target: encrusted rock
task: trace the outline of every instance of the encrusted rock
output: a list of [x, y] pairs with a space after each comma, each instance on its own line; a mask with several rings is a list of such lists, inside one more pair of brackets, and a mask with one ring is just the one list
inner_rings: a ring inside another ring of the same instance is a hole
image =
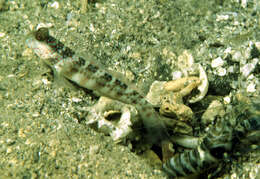
[[203, 114], [201, 118], [204, 125], [208, 125], [209, 123], [213, 122], [216, 116], [218, 116], [223, 117], [225, 113], [224, 107], [222, 103], [220, 101], [216, 100], [214, 100], [214, 102], [213, 100], [207, 109]]
[[165, 93], [164, 84], [167, 82], [165, 81], [154, 81], [150, 87], [148, 94], [146, 96], [147, 101], [151, 103], [153, 105], [157, 107], [159, 107], [161, 103], [161, 96]]

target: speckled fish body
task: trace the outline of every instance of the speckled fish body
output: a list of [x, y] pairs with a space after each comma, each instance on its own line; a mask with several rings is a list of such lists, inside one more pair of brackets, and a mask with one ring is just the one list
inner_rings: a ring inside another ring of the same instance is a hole
[[124, 103], [134, 105], [138, 111], [140, 115], [144, 125], [148, 133], [150, 142], [156, 143], [166, 138], [168, 138], [168, 134], [164, 125], [160, 118], [159, 114], [155, 111], [152, 105], [146, 101], [147, 100], [129, 85], [111, 73], [103, 67], [97, 64], [91, 57], [84, 59], [78, 56], [70, 49], [64, 46], [61, 42], [49, 35], [48, 29], [42, 28], [35, 32], [28, 38], [26, 42], [29, 47], [33, 49], [36, 54], [48, 65], [52, 68], [54, 72], [68, 80], [73, 82], [82, 87], [92, 90], [99, 95], [108, 97], [112, 99], [120, 101]]

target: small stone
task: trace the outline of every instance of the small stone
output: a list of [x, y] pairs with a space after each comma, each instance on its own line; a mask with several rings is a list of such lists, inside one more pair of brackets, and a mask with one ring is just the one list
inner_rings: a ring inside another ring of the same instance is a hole
[[0, 32], [0, 38], [4, 37], [5, 35], [5, 33], [4, 32]]
[[233, 54], [232, 59], [233, 61], [238, 62], [239, 62], [242, 57], [242, 55], [240, 51], [237, 51]]
[[174, 71], [172, 74], [172, 80], [174, 80], [178, 79], [182, 77], [182, 72], [180, 71]]
[[247, 0], [241, 0], [241, 6], [244, 8], [248, 7], [247, 6]]
[[95, 28], [93, 24], [90, 24], [89, 28], [91, 32], [95, 32]]
[[7, 145], [11, 145], [15, 143], [15, 140], [11, 139], [7, 139], [6, 141]]
[[44, 78], [40, 81], [42, 81], [42, 83], [46, 85], [51, 84], [50, 80], [49, 82], [48, 79]]
[[36, 30], [40, 29], [41, 28], [51, 28], [53, 26], [52, 23], [40, 23], [36, 26]]
[[202, 119], [202, 123], [205, 125], [207, 125], [214, 121], [216, 116], [219, 115], [221, 117], [223, 117], [225, 113], [224, 107], [221, 102], [217, 101], [219, 100], [214, 100], [214, 102], [213, 100], [207, 109], [203, 114], [201, 118]]
[[248, 75], [253, 71], [254, 71], [255, 68], [259, 60], [256, 58], [255, 57], [252, 61], [252, 63], [248, 63], [244, 65], [244, 66], [240, 68], [240, 71], [244, 77], [250, 76]]
[[228, 96], [227, 96], [223, 98], [225, 104], [229, 104], [231, 102], [231, 98]]
[[217, 15], [216, 21], [220, 21], [227, 20], [229, 19], [229, 15]]
[[221, 57], [219, 57], [217, 58], [213, 60], [212, 59], [211, 66], [212, 68], [216, 68], [221, 66], [225, 63], [224, 62]]
[[234, 73], [234, 66], [229, 66], [231, 67], [228, 67], [227, 71], [229, 72], [227, 73]]
[[11, 78], [15, 77], [15, 75], [13, 74], [11, 74], [6, 77]]
[[252, 45], [250, 44], [251, 40], [248, 45], [248, 46], [243, 52], [243, 59], [245, 60], [250, 58], [251, 57]]
[[229, 48], [225, 49], [224, 53], [226, 54], [230, 54], [232, 50], [231, 51], [231, 47], [227, 47]]
[[56, 1], [54, 2], [51, 4], [50, 3], [50, 7], [57, 9], [59, 8], [59, 3]]
[[255, 42], [255, 46], [260, 52], [260, 42]]
[[35, 118], [40, 116], [41, 115], [37, 112], [35, 113], [34, 114], [33, 112], [32, 117], [36, 117]]
[[6, 154], [9, 154], [13, 152], [13, 151], [11, 147], [8, 147], [6, 151]]
[[19, 129], [18, 134], [19, 137], [21, 138], [25, 138], [26, 136], [24, 132], [24, 129]]
[[251, 93], [256, 91], [255, 84], [251, 82], [247, 87], [247, 92], [251, 92]]
[[248, 80], [252, 80], [256, 77], [252, 74], [250, 74], [247, 79]]
[[82, 99], [74, 97], [72, 98], [72, 102], [73, 102], [77, 103], [82, 101]]
[[217, 75], [220, 76], [225, 76], [227, 72], [225, 68], [220, 67], [218, 68], [217, 69]]
[[141, 58], [141, 54], [138, 52], [132, 52], [134, 53], [129, 53], [129, 58], [140, 59]]
[[232, 81], [230, 85], [233, 89], [237, 89], [238, 87], [238, 81]]

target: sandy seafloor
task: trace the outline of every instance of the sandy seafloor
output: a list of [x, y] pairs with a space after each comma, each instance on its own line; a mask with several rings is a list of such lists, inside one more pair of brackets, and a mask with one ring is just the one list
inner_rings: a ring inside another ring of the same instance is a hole
[[[84, 107], [93, 105], [96, 101], [91, 96], [80, 91], [64, 88], [55, 82], [48, 70], [25, 44], [26, 35], [39, 25], [50, 26], [51, 34], [71, 48], [81, 54], [89, 53], [99, 58], [100, 62], [112, 70], [124, 73], [146, 92], [150, 84], [155, 80], [170, 80], [175, 67], [174, 54], [178, 56], [185, 50], [191, 52], [196, 62], [202, 64], [209, 76], [210, 86], [209, 94], [226, 96], [239, 90], [245, 90], [252, 96], [259, 96], [259, 64], [255, 66], [251, 78], [244, 78], [243, 85], [238, 85], [243, 73], [242, 67], [255, 58], [259, 59], [260, 25], [260, 2], [256, 0], [211, 0], [123, 0], [100, 0], [95, 3], [91, 2], [87, 11], [83, 10], [81, 0], [47, 1], [13, 0], [0, 0], [0, 178], [152, 178], [168, 178], [159, 168], [149, 165], [148, 162], [130, 151], [129, 147], [114, 144], [110, 137], [96, 132], [78, 121], [84, 117]], [[225, 171], [221, 178], [255, 178], [260, 167], [259, 160], [259, 151], [253, 151], [231, 162], [231, 171]], [[212, 68], [211, 61], [219, 57], [225, 61], [219, 70]]]

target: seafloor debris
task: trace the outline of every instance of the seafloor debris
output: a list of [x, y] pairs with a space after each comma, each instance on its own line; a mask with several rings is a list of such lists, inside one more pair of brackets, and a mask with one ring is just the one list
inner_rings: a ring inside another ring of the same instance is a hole
[[[148, 93], [146, 97], [149, 102], [155, 106], [160, 107], [160, 113], [163, 115], [171, 117], [178, 117], [176, 118], [182, 121], [187, 121], [191, 120], [193, 116], [193, 112], [192, 111], [188, 106], [184, 104], [183, 99], [185, 96], [189, 96], [193, 90], [199, 87], [201, 83], [201, 81], [199, 77], [193, 76], [188, 76], [190, 77], [185, 77], [175, 80], [167, 82], [163, 81], [163, 82], [156, 81], [152, 84]], [[196, 98], [197, 101], [200, 98]]]
[[189, 103], [195, 103], [199, 101], [204, 98], [204, 97], [207, 93], [208, 89], [208, 84], [209, 86], [207, 75], [205, 71], [201, 65], [197, 63], [195, 63], [193, 58], [192, 54], [186, 50], [178, 57], [178, 61], [177, 65], [180, 71], [182, 72], [183, 76], [184, 77], [188, 77], [195, 76], [199, 77], [200, 81], [200, 83], [197, 88], [198, 89], [198, 93], [193, 96], [189, 99]]
[[[187, 97], [187, 103], [193, 103], [198, 102], [206, 95], [208, 88], [208, 83], [207, 76], [201, 65], [194, 63], [191, 55], [186, 50], [177, 60], [184, 62], [179, 64], [179, 68], [183, 72], [183, 77], [169, 82], [157, 82], [157, 88], [154, 94], [148, 95], [146, 99], [142, 96], [130, 85], [123, 80], [113, 75], [113, 73], [99, 65], [90, 56], [86, 60], [81, 57], [76, 56], [72, 50], [64, 46], [60, 41], [49, 35], [48, 29], [42, 27], [27, 39], [28, 46], [53, 69], [55, 75], [58, 75], [71, 85], [92, 90], [97, 94], [101, 96], [106, 96], [107, 98], [101, 97], [98, 103], [91, 108], [87, 117], [87, 124], [96, 126], [98, 130], [110, 135], [116, 141], [120, 141], [126, 139], [132, 139], [136, 137], [135, 128], [134, 124], [140, 119], [148, 133], [150, 143], [156, 144], [169, 139], [174, 143], [185, 147], [192, 148], [192, 150], [181, 153], [170, 158], [164, 165], [164, 169], [172, 176], [184, 176], [193, 173], [198, 173], [205, 169], [210, 165], [216, 165], [224, 159], [224, 153], [230, 154], [246, 137], [250, 136], [250, 143], [259, 141], [259, 133], [252, 135], [252, 131], [259, 131], [260, 121], [259, 123], [260, 116], [258, 112], [251, 114], [247, 108], [243, 108], [238, 114], [233, 115], [232, 109], [222, 117], [219, 115], [215, 115], [216, 123], [211, 125], [204, 137], [198, 138], [182, 135], [177, 135], [177, 133], [190, 135], [192, 132], [192, 128], [182, 121], [190, 120], [193, 116], [192, 110], [183, 103], [183, 96]], [[168, 116], [175, 115], [179, 120], [163, 117], [154, 109], [154, 105], [160, 108], [160, 113]], [[212, 119], [206, 116], [205, 123], [212, 122]], [[226, 120], [230, 118], [234, 118], [236, 122], [233, 120]], [[259, 102], [252, 104], [259, 106]], [[194, 95], [194, 91], [199, 93]]]
[[211, 126], [207, 133], [205, 137], [203, 137], [196, 148], [192, 150], [184, 152], [174, 156], [167, 161], [163, 166], [164, 170], [172, 176], [176, 177], [179, 176], [187, 176], [193, 174], [198, 174], [213, 167], [217, 167], [220, 162], [224, 162], [224, 159], [228, 157], [232, 157], [233, 154], [239, 152], [240, 155], [246, 152], [252, 148], [248, 147], [240, 147], [240, 145], [244, 146], [245, 142], [249, 146], [255, 143], [259, 144], [260, 136], [260, 98], [257, 96], [241, 104], [241, 101], [237, 100], [237, 105], [231, 110], [222, 117], [218, 117], [216, 124]]
[[132, 127], [133, 124], [138, 122], [139, 117], [136, 109], [131, 105], [125, 104], [118, 101], [114, 100], [104, 97], [100, 97], [99, 101], [93, 106], [90, 109], [87, 117], [86, 124], [88, 125], [95, 126], [97, 130], [105, 134], [107, 134], [111, 136], [114, 141], [119, 142], [125, 139], [129, 138], [134, 135]]
[[[182, 77], [171, 81], [165, 82], [155, 81], [151, 86], [146, 98], [149, 102], [155, 106], [160, 107], [160, 114], [172, 117], [176, 117], [180, 120], [185, 121], [190, 121], [193, 117], [193, 111], [184, 103], [194, 103], [199, 101], [203, 99], [206, 94], [208, 90], [208, 81], [207, 76], [205, 71], [200, 64], [194, 63], [193, 57], [188, 51], [184, 51], [178, 58], [178, 67], [181, 71], [180, 73], [184, 76]], [[188, 97], [187, 102], [184, 102], [183, 99], [184, 97]], [[195, 90], [195, 95], [193, 94]]]
[[[139, 133], [138, 129], [140, 121], [138, 113], [134, 106], [122, 103], [121, 102], [104, 97], [100, 97], [99, 101], [95, 105], [90, 107], [86, 122], [86, 124], [105, 134], [110, 135], [114, 141], [119, 142], [125, 139], [134, 140], [134, 138], [138, 138]], [[181, 134], [192, 135], [192, 128], [188, 125], [182, 122], [175, 119], [166, 118], [162, 116], [161, 119], [164, 123], [168, 130], [172, 133]], [[177, 144], [180, 139], [176, 137], [171, 139], [172, 141], [176, 141]]]
[[203, 114], [201, 118], [201, 120], [202, 124], [206, 126], [207, 125], [210, 123], [214, 122], [215, 117], [218, 116], [223, 117], [225, 113], [225, 110], [223, 105], [220, 101], [216, 100], [215, 100], [213, 101], [212, 101], [207, 109]]
[[165, 93], [161, 96], [161, 100], [160, 113], [164, 115], [173, 117], [177, 116], [178, 119], [183, 121], [187, 121], [192, 119], [193, 115], [192, 111], [188, 106], [184, 105], [183, 98], [184, 97], [190, 94], [193, 89], [197, 87], [200, 83], [200, 82], [199, 78], [195, 77], [183, 77], [185, 78], [181, 78], [174, 81], [166, 82], [164, 85]]

